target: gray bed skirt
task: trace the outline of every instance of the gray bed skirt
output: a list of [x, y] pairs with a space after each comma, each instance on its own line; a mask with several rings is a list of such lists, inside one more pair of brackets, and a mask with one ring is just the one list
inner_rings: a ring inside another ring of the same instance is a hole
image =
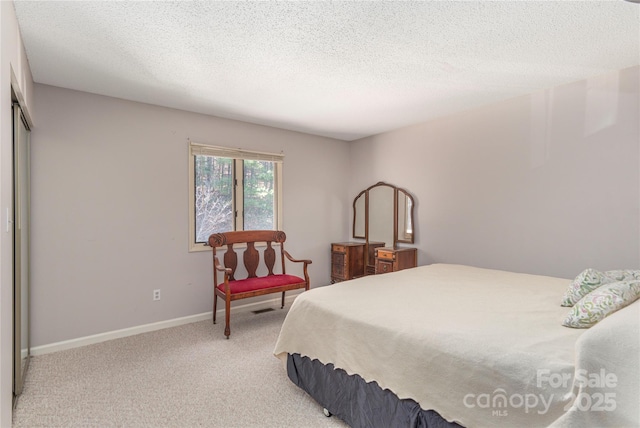
[[298, 354], [289, 354], [287, 361], [287, 373], [291, 381], [306, 392], [332, 414], [343, 420], [350, 426], [354, 428], [391, 428], [412, 427], [429, 428], [460, 428], [460, 425], [446, 421], [436, 412], [432, 410], [423, 410], [413, 399], [400, 399], [391, 391], [380, 388], [376, 382], [365, 382], [359, 375], [349, 375], [343, 370], [334, 368], [332, 364], [325, 365], [316, 360], [312, 360], [307, 357], [303, 357]]

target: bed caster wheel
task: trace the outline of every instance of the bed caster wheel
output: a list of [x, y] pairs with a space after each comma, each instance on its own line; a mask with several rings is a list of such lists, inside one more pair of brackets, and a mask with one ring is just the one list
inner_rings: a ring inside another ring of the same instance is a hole
[[323, 413], [326, 417], [330, 417], [332, 416], [331, 412], [328, 409], [324, 408], [323, 409]]

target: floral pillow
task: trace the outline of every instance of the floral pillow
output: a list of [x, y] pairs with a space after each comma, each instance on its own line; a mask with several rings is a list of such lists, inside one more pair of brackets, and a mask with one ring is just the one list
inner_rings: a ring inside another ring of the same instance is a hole
[[640, 280], [633, 280], [631, 281], [622, 281], [605, 284], [586, 295], [575, 304], [563, 322], [564, 326], [575, 328], [589, 328], [612, 313], [632, 303], [640, 297]]
[[612, 270], [604, 272], [605, 276], [612, 279], [615, 279], [616, 282], [619, 281], [640, 280], [640, 270]]
[[640, 270], [614, 270], [603, 272], [590, 268], [580, 273], [573, 281], [566, 292], [560, 306], [572, 306], [589, 293], [603, 285], [614, 282], [629, 280], [640, 280]]

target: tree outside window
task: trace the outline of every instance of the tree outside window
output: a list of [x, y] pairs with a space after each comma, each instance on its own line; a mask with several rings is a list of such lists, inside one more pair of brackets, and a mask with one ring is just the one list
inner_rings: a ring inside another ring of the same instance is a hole
[[[266, 154], [235, 151], [231, 149], [218, 148], [211, 146], [202, 146], [191, 143], [190, 186], [192, 190], [190, 197], [191, 205], [190, 250], [201, 250], [211, 234], [237, 230], [258, 230], [281, 229], [279, 222], [279, 197], [281, 157], [275, 161], [259, 159]], [[238, 154], [244, 157], [255, 157], [258, 159], [231, 157]], [[226, 155], [226, 150], [230, 152], [228, 157], [215, 155], [220, 153]]]

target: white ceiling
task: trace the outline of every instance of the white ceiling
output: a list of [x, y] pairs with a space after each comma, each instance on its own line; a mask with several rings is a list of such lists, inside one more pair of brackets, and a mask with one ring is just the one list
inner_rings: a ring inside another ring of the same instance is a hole
[[356, 139], [612, 71], [640, 64], [640, 5], [620, 0], [598, 1], [561, 1], [293, 2], [217, 2], [15, 1], [15, 9], [35, 82], [347, 140]]

